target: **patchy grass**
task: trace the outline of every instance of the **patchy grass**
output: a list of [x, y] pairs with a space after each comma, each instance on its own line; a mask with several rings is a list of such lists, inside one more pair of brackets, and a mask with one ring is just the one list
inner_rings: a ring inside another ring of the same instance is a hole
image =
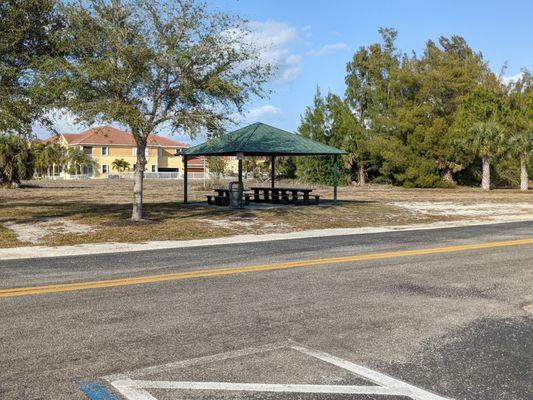
[[16, 236], [12, 231], [0, 225], [0, 248], [10, 247], [21, 246], [25, 244], [23, 243], [18, 241], [17, 237]]
[[[40, 239], [40, 244], [55, 245], [113, 241], [120, 242], [139, 242], [153, 240], [176, 240], [225, 236], [234, 234], [284, 232], [309, 229], [402, 225], [471, 218], [476, 214], [446, 213], [446, 207], [452, 209], [462, 206], [485, 208], [493, 204], [497, 215], [509, 215], [509, 210], [526, 214], [533, 211], [533, 194], [510, 190], [495, 190], [487, 193], [471, 188], [441, 189], [408, 189], [385, 186], [351, 187], [339, 188], [340, 205], [336, 207], [327, 204], [319, 206], [248, 210], [230, 210], [226, 208], [204, 207], [198, 204], [182, 205], [182, 183], [177, 181], [145, 180], [145, 222], [135, 223], [130, 221], [133, 182], [124, 180], [85, 180], [80, 181], [30, 181], [22, 189], [0, 189], [0, 246], [8, 247], [32, 244], [27, 241], [21, 242], [13, 232], [1, 225], [7, 221], [39, 225], [42, 221], [56, 218], [58, 222], [66, 220], [90, 226], [92, 231], [84, 233], [70, 233], [66, 230], [57, 229], [50, 232]], [[209, 190], [204, 190], [200, 182], [191, 182], [189, 196], [191, 202], [204, 201]], [[316, 192], [324, 199], [332, 199], [331, 187], [316, 187]], [[279, 185], [303, 186], [292, 182], [284, 182]], [[488, 219], [494, 215], [478, 215], [477, 219]], [[432, 203], [439, 205], [432, 210]]]

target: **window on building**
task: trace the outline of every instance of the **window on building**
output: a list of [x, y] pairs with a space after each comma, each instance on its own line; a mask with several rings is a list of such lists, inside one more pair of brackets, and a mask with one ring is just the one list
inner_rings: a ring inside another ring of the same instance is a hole
[[159, 147], [158, 150], [158, 156], [161, 157], [163, 156], [163, 148]]
[[102, 155], [104, 156], [108, 156], [109, 154], [109, 148], [107, 146], [103, 146], [102, 149]]
[[[138, 148], [134, 147], [132, 149], [132, 156], [136, 157], [137, 155], [137, 149]], [[150, 155], [150, 150], [149, 148], [145, 148], [145, 157], [149, 157]]]
[[92, 176], [93, 174], [93, 167], [90, 165], [85, 165], [87, 166], [83, 166], [83, 174], [86, 176]]
[[109, 170], [109, 166], [104, 164], [103, 166], [102, 164], [102, 172], [103, 174], [107, 174]]
[[153, 173], [157, 172], [157, 169], [156, 165], [151, 165], [151, 172]]

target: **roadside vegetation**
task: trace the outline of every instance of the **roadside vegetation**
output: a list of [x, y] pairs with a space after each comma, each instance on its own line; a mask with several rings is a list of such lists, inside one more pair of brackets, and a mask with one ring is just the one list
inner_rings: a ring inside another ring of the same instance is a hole
[[[479, 188], [435, 189], [408, 189], [386, 185], [346, 186], [339, 188], [340, 206], [331, 206], [331, 187], [314, 184], [310, 185], [325, 201], [321, 206], [284, 207], [268, 209], [231, 210], [219, 207], [207, 208], [195, 202], [205, 201], [205, 194], [210, 191], [209, 184], [205, 189], [202, 181], [189, 181], [189, 197], [192, 204], [186, 206], [181, 204], [183, 182], [171, 180], [147, 180], [144, 199], [146, 218], [141, 224], [127, 219], [130, 213], [132, 180], [43, 180], [24, 182], [24, 188], [19, 190], [0, 189], [0, 247], [75, 244], [101, 242], [140, 242], [152, 240], [171, 240], [196, 239], [244, 234], [284, 233], [312, 229], [335, 228], [372, 228], [453, 221], [459, 222], [533, 219], [533, 196], [516, 190], [494, 190], [485, 194]], [[283, 182], [279, 185], [306, 185], [300, 182]], [[251, 186], [258, 181], [247, 181], [246, 185]]]
[[[344, 182], [363, 185], [368, 181], [421, 188], [450, 187], [457, 185], [481, 185], [483, 189], [501, 186], [517, 186], [526, 191], [529, 177], [533, 170], [533, 78], [530, 71], [524, 69], [520, 79], [504, 84], [501, 77], [491, 71], [481, 52], [475, 52], [461, 36], [442, 37], [436, 42], [428, 40], [422, 54], [408, 55], [395, 47], [397, 30], [381, 28], [380, 33], [383, 40], [360, 48], [346, 67], [345, 94], [330, 93], [323, 95], [318, 88], [313, 102], [304, 113], [298, 131], [300, 135], [347, 150], [340, 176]], [[294, 175], [309, 182], [331, 182], [331, 172], [321, 157], [287, 160], [288, 165], [295, 164]]]

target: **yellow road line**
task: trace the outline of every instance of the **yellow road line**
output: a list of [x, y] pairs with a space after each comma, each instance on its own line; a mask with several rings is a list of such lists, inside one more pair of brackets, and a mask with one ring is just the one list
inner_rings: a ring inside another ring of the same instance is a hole
[[5, 289], [0, 290], [0, 297], [12, 297], [82, 290], [114, 287], [141, 284], [173, 281], [196, 278], [201, 278], [254, 272], [278, 270], [300, 267], [306, 267], [318, 265], [370, 260], [386, 259], [407, 256], [446, 253], [502, 247], [533, 244], [533, 238], [518, 240], [480, 243], [454, 246], [420, 249], [375, 253], [341, 257], [306, 260], [240, 267], [234, 267], [214, 269], [208, 269], [158, 275], [134, 277], [96, 281], [92, 281], [17, 288]]

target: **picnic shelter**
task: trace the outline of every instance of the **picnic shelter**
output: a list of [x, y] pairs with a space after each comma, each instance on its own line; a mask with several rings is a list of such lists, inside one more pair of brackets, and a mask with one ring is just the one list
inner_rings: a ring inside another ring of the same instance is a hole
[[222, 136], [211, 139], [204, 143], [182, 150], [184, 169], [184, 203], [188, 203], [188, 191], [187, 166], [188, 158], [195, 156], [235, 156], [238, 160], [238, 177], [239, 187], [241, 191], [243, 187], [243, 159], [247, 156], [269, 157], [271, 162], [271, 188], [275, 189], [275, 160], [277, 156], [333, 156], [333, 202], [337, 205], [338, 167], [338, 156], [345, 153], [341, 150], [263, 123], [258, 122], [239, 129]]

